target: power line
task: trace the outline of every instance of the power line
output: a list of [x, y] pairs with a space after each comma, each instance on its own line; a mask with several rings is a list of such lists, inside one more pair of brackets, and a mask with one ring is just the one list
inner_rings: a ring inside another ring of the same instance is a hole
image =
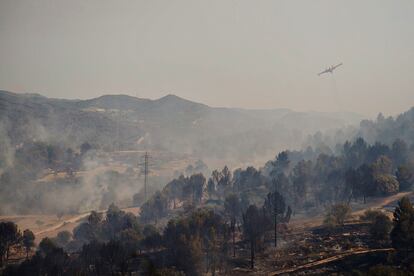
[[[154, 166], [159, 168], [159, 164], [158, 164], [161, 160], [155, 158], [151, 155], [146, 150], [143, 156], [141, 156], [141, 162], [138, 162], [137, 165], [140, 169], [140, 173], [144, 175], [144, 202], [146, 202], [148, 197], [149, 173], [150, 174], [151, 172], [151, 168]], [[153, 164], [155, 160], [157, 163]]]
[[143, 162], [138, 163], [138, 167], [139, 165], [141, 168], [141, 173], [145, 174], [144, 175], [144, 202], [148, 201], [147, 200], [147, 194], [148, 176], [150, 171], [149, 168], [149, 161], [151, 157], [149, 153], [147, 152], [146, 151], [143, 157]]

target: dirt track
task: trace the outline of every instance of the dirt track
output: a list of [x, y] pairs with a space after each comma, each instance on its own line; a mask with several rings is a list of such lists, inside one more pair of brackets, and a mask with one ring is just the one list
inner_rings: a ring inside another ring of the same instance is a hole
[[[353, 211], [351, 214], [352, 217], [357, 218], [363, 214], [366, 210], [371, 209], [381, 209], [386, 206], [392, 203], [396, 202], [405, 196], [410, 196], [414, 195], [414, 192], [403, 192], [387, 197], [383, 197], [368, 199], [366, 204], [359, 202], [358, 203], [352, 202], [351, 205]], [[309, 218], [305, 217], [301, 217], [293, 218], [290, 222], [290, 227], [297, 229], [302, 229], [319, 226], [323, 224], [324, 215], [318, 215]]]
[[[71, 231], [84, 219], [89, 216], [90, 212], [86, 212], [81, 214], [80, 214], [65, 220], [64, 221], [52, 226], [45, 229], [43, 229], [37, 232], [35, 232], [36, 237], [39, 237], [54, 236], [57, 234], [58, 230], [67, 230]], [[130, 212], [136, 215], [140, 212], [138, 207], [131, 207], [129, 208], [123, 208], [122, 210], [126, 212]], [[106, 213], [106, 209], [105, 211], [97, 211], [101, 213]], [[64, 228], [66, 229], [61, 229]]]
[[84, 218], [88, 216], [89, 216], [90, 212], [86, 213], [84, 213], [73, 217], [48, 228], [42, 230], [34, 233], [36, 236], [41, 235], [48, 232], [52, 232], [56, 230], [57, 230], [65, 225], [70, 223], [74, 223], [78, 222]]
[[[21, 230], [26, 229], [31, 229], [34, 233], [36, 237], [36, 241], [38, 242], [45, 237], [52, 237], [56, 236], [58, 232], [66, 230], [72, 232], [75, 227], [91, 213], [89, 211], [84, 213], [72, 216], [66, 216], [60, 220], [55, 216], [51, 215], [25, 215], [3, 216], [0, 217], [0, 221], [13, 221], [18, 225]], [[136, 215], [139, 214], [139, 208], [135, 207], [121, 209], [126, 212], [130, 212]], [[40, 220], [45, 223], [42, 225], [36, 225], [36, 220]], [[100, 211], [101, 213], [106, 212], [104, 211]]]
[[[71, 231], [84, 219], [88, 216], [90, 211], [70, 217], [64, 218], [63, 220], [59, 220], [54, 216], [23, 215], [13, 216], [6, 216], [0, 217], [0, 221], [10, 220], [16, 222], [20, 228], [24, 229], [26, 228], [33, 229], [37, 240], [40, 240], [45, 237], [54, 237], [60, 231], [66, 230]], [[413, 192], [405, 192], [403, 193], [399, 193], [389, 197], [371, 199], [370, 201], [365, 204], [358, 203], [353, 205], [354, 212], [352, 212], [352, 216], [357, 217], [363, 214], [368, 209], [380, 209], [387, 205], [389, 205], [399, 200], [403, 197], [413, 195]], [[323, 216], [322, 215], [310, 218], [293, 218], [290, 224], [290, 227], [300, 229], [317, 226], [323, 224]], [[139, 212], [138, 208], [124, 208], [123, 210], [127, 212], [133, 212], [136, 216]], [[49, 222], [42, 226], [35, 225], [35, 219], [40, 219]]]
[[350, 251], [346, 252], [330, 257], [320, 260], [312, 262], [306, 264], [291, 268], [280, 270], [272, 273], [271, 275], [279, 275], [292, 273], [301, 271], [302, 270], [314, 268], [318, 266], [330, 263], [339, 260], [343, 259], [350, 256], [363, 254], [375, 252], [388, 252], [396, 250], [393, 248], [386, 248], [384, 249], [371, 249], [355, 251]]

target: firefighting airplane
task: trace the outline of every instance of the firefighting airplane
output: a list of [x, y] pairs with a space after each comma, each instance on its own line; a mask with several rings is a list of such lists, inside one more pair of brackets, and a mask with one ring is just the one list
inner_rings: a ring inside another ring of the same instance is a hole
[[322, 75], [320, 74], [328, 73], [328, 72], [332, 74], [335, 69], [342, 65], [342, 63], [341, 63], [337, 64], [338, 65], [328, 67], [327, 69], [319, 73], [318, 76]]

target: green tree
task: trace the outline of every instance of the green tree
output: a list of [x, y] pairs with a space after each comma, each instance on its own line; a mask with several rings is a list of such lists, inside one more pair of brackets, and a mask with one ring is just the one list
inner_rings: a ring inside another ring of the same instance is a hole
[[215, 191], [213, 192], [220, 198], [221, 195], [217, 193], [218, 189], [218, 183], [219, 183], [222, 176], [220, 171], [216, 170], [213, 170], [211, 176], [209, 180], [208, 187], [209, 191], [211, 188], [211, 192]]
[[389, 235], [392, 228], [392, 223], [388, 216], [382, 213], [379, 213], [375, 218], [373, 222], [371, 223], [370, 228], [370, 233], [373, 238], [380, 241], [385, 241], [389, 239]]
[[414, 209], [408, 197], [403, 197], [399, 202], [397, 207], [396, 207], [393, 215], [394, 217], [394, 226], [391, 232], [391, 238], [393, 246], [397, 249], [401, 250], [405, 252], [414, 248]]
[[405, 141], [400, 139], [396, 139], [392, 145], [391, 154], [392, 158], [396, 164], [398, 166], [407, 162], [409, 155], [408, 157], [409, 152], [408, 147]]
[[356, 174], [356, 191], [355, 189], [356, 194], [363, 197], [364, 203], [366, 203], [366, 197], [375, 195], [376, 190], [374, 180], [374, 174], [372, 166], [365, 164], [363, 164], [357, 169]]
[[93, 240], [101, 239], [100, 238], [99, 232], [100, 228], [93, 227], [90, 223], [86, 222], [84, 222], [74, 228], [73, 233], [73, 237], [82, 244], [85, 244]]
[[212, 178], [209, 178], [207, 185], [207, 192], [210, 200], [212, 200], [214, 196], [216, 193], [216, 186]]
[[252, 191], [257, 190], [266, 185], [266, 180], [264, 176], [262, 175], [260, 171], [255, 168], [250, 166], [251, 167], [248, 167], [244, 170], [238, 170], [238, 171], [234, 173], [234, 182], [237, 186], [237, 190], [240, 192]]
[[346, 219], [348, 219], [351, 213], [351, 207], [347, 204], [343, 203], [339, 203], [333, 205], [329, 208], [324, 221], [327, 225], [335, 227], [336, 226], [340, 226], [344, 225]]
[[398, 167], [396, 173], [397, 181], [399, 182], [400, 186], [400, 191], [407, 191], [411, 189], [413, 185], [414, 181], [413, 173], [412, 170], [410, 170], [408, 166], [404, 165], [402, 165]]
[[24, 230], [22, 238], [23, 246], [25, 247], [26, 251], [26, 259], [28, 259], [29, 253], [31, 249], [34, 245], [35, 236], [33, 232], [31, 230], [27, 229], [25, 230]]
[[88, 151], [92, 149], [92, 147], [88, 142], [84, 142], [81, 146], [80, 149], [81, 155], [83, 155]]
[[167, 196], [169, 201], [173, 203], [173, 209], [176, 209], [176, 201], [178, 200], [182, 200], [184, 196], [184, 187], [186, 186], [187, 178], [182, 175], [181, 175], [176, 179], [174, 179], [171, 181], [164, 187], [163, 192]]
[[377, 175], [374, 177], [374, 181], [376, 189], [376, 194], [386, 196], [391, 195], [397, 193], [399, 190], [399, 184], [395, 177], [391, 175], [385, 174], [380, 174], [382, 175]]
[[290, 164], [289, 155], [288, 151], [283, 151], [278, 154], [274, 160], [268, 162], [266, 165], [270, 178], [276, 178], [280, 173], [287, 175], [289, 168]]
[[83, 245], [82, 249], [80, 253], [80, 258], [79, 256], [81, 268], [87, 273], [93, 275], [102, 275], [103, 270], [104, 270], [103, 266], [103, 262], [102, 262], [100, 253], [103, 246], [103, 244], [95, 240], [93, 240], [93, 241], [87, 244]]
[[101, 223], [103, 218], [102, 214], [95, 211], [92, 211], [88, 217], [88, 221], [91, 226], [96, 227]]
[[0, 268], [3, 264], [4, 259], [8, 260], [11, 246], [12, 246], [20, 242], [21, 235], [16, 224], [12, 222], [0, 222]]
[[192, 198], [193, 204], [200, 204], [202, 200], [206, 179], [200, 172], [199, 174], [195, 174], [190, 177], [189, 182], [192, 188]]
[[238, 196], [234, 194], [231, 194], [225, 198], [224, 206], [225, 212], [227, 216], [230, 220], [230, 229], [232, 233], [233, 251], [233, 257], [235, 257], [235, 236], [237, 221], [241, 214], [241, 204], [240, 200]]
[[141, 206], [141, 213], [140, 218], [143, 222], [148, 223], [154, 220], [156, 224], [159, 219], [160, 219], [167, 215], [168, 207], [168, 200], [167, 196], [163, 193], [159, 191], [157, 191], [148, 201]]
[[164, 237], [166, 238], [166, 244], [168, 259], [171, 263], [179, 269], [184, 271], [188, 275], [197, 275], [201, 274], [202, 267], [202, 263], [203, 255], [201, 242], [198, 236], [191, 235], [186, 235], [185, 233], [186, 231], [181, 227], [186, 227], [180, 222], [176, 222], [170, 221], [167, 226], [164, 233]]
[[38, 251], [35, 256], [34, 259], [40, 262], [41, 268], [41, 275], [63, 275], [63, 271], [67, 268], [68, 262], [68, 255], [64, 252], [62, 248], [60, 248], [49, 238], [44, 238], [39, 244]]
[[391, 159], [386, 156], [382, 155], [383, 156], [378, 157], [376, 161], [372, 164], [373, 172], [373, 173], [377, 175], [390, 174], [392, 173], [392, 169], [393, 167]]
[[367, 144], [363, 138], [359, 137], [352, 143], [352, 144], [347, 141], [344, 145], [343, 148], [343, 154], [347, 167], [356, 168], [360, 166], [366, 162], [368, 145]]
[[146, 224], [143, 230], [144, 239], [141, 241], [141, 245], [147, 250], [149, 250], [157, 248], [161, 246], [161, 243], [162, 239], [161, 235], [155, 226], [151, 225], [147, 225]]
[[72, 236], [71, 232], [67, 231], [60, 231], [57, 235], [55, 239], [56, 243], [58, 246], [63, 248], [64, 247], [69, 243], [72, 238]]
[[294, 167], [291, 175], [294, 192], [295, 202], [295, 204], [302, 205], [305, 200], [306, 200], [307, 192], [310, 180], [311, 180], [312, 167], [312, 163], [311, 161], [307, 161], [301, 160], [303, 161], [298, 162], [295, 167]]
[[206, 250], [206, 257], [207, 261], [206, 270], [207, 274], [211, 269], [211, 274], [214, 276], [219, 262], [218, 257], [219, 259], [219, 251], [218, 240], [215, 229], [214, 227], [211, 227], [205, 238]]
[[243, 215], [243, 234], [246, 239], [250, 245], [250, 265], [252, 269], [254, 268], [255, 258], [255, 254], [257, 247], [258, 242], [264, 232], [261, 226], [263, 225], [263, 219], [261, 214], [258, 209], [255, 205], [250, 205], [246, 211]]
[[[284, 197], [277, 191], [273, 191], [275, 192], [268, 193], [263, 206], [264, 212], [266, 216], [269, 225], [273, 225], [274, 235], [274, 244], [276, 248], [277, 246], [277, 230], [278, 222], [284, 221], [284, 216], [286, 209], [286, 205]], [[276, 181], [274, 181], [274, 184], [276, 188]]]
[[344, 195], [345, 199], [347, 196], [347, 201], [348, 205], [350, 203], [352, 198], [356, 198], [358, 194], [358, 175], [357, 170], [353, 168], [349, 168], [345, 173], [345, 184]]
[[108, 266], [110, 271], [111, 275], [116, 275], [118, 270], [122, 274], [120, 275], [125, 275], [128, 267], [127, 259], [128, 260], [130, 256], [130, 252], [123, 245], [120, 241], [112, 240], [102, 246], [100, 251], [100, 255], [103, 263]]
[[203, 260], [206, 260], [207, 255], [203, 255], [203, 252], [209, 254], [209, 248], [211, 240], [212, 229], [214, 229], [215, 237], [217, 241], [216, 245], [224, 243], [224, 235], [228, 230], [221, 216], [212, 210], [206, 209], [198, 209], [189, 214], [188, 216], [170, 220], [164, 230], [164, 244], [169, 262], [173, 265], [182, 270], [188, 275], [197, 275], [201, 274]]
[[57, 245], [54, 243], [52, 239], [45, 237], [47, 238], [43, 238], [39, 244], [38, 249], [39, 253], [45, 256], [53, 254], [56, 249], [58, 249]]
[[229, 191], [231, 187], [232, 177], [231, 173], [227, 166], [225, 166], [222, 170], [220, 174], [220, 178], [217, 184], [218, 194], [219, 192], [220, 197], [224, 197], [225, 194]]
[[363, 221], [367, 221], [371, 223], [373, 223], [376, 219], [376, 217], [383, 214], [382, 212], [378, 210], [368, 209], [368, 211], [367, 209], [361, 217], [360, 215], [360, 219]]

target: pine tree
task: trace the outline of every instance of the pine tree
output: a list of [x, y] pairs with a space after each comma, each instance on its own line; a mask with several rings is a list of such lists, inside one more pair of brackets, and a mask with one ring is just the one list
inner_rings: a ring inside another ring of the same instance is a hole
[[407, 253], [407, 251], [414, 249], [414, 210], [413, 206], [410, 201], [408, 197], [403, 197], [399, 202], [394, 212], [394, 227], [391, 233], [392, 246]]

